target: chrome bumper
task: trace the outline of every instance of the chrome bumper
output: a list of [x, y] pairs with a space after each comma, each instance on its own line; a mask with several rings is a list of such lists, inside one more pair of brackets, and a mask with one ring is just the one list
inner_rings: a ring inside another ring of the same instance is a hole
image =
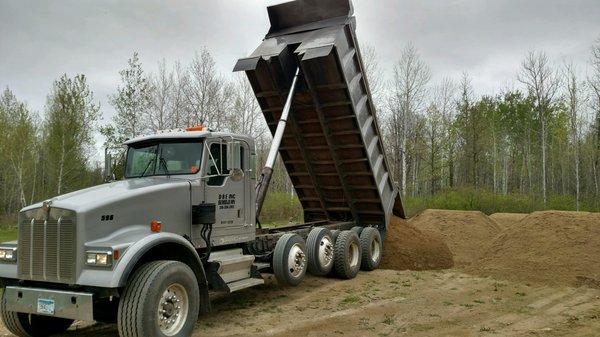
[[89, 293], [84, 293], [33, 288], [17, 287], [6, 287], [4, 294], [4, 300], [8, 311], [43, 315], [78, 320], [93, 321], [93, 294]]

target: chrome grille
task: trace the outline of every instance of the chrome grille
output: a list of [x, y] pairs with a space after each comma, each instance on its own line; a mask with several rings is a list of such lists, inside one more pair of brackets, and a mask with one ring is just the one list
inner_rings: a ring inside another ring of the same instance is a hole
[[75, 283], [75, 224], [72, 218], [61, 217], [57, 219], [30, 219], [26, 218], [22, 219], [19, 227], [18, 272], [20, 279], [51, 282], [70, 283]]

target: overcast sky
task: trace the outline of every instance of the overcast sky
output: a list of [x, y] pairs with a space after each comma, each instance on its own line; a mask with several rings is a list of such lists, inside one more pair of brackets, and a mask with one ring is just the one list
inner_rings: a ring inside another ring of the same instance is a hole
[[[39, 1], [23, 0], [0, 0], [0, 86], [9, 86], [21, 100], [25, 100], [33, 110], [42, 112], [52, 81], [64, 73], [71, 75], [82, 73], [86, 75], [107, 119], [113, 114], [106, 97], [114, 91], [119, 79], [118, 74], [134, 51], [138, 51], [146, 70], [154, 71], [159, 60], [188, 62], [196, 51], [205, 45], [212, 51], [222, 72], [231, 72], [236, 60], [252, 52], [269, 28], [265, 7], [283, 0], [140, 0], [136, 1], [96, 0]], [[514, 84], [516, 71], [525, 53], [533, 49], [545, 50], [557, 62], [570, 58], [584, 68], [592, 42], [600, 36], [600, 0], [354, 0], [355, 14], [357, 18], [359, 42], [374, 46], [378, 52], [383, 69], [389, 73], [402, 48], [409, 42], [413, 43], [430, 66], [436, 81], [445, 76], [457, 78], [464, 71], [470, 72], [477, 93], [492, 93]]]

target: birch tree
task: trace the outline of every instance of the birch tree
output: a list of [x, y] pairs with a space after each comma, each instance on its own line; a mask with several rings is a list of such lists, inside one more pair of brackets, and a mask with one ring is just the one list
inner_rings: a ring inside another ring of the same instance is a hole
[[593, 128], [595, 132], [592, 137], [594, 148], [592, 171], [593, 181], [595, 189], [595, 194], [596, 200], [600, 200], [600, 38], [598, 38], [593, 46], [592, 45], [590, 62], [591, 66], [590, 74], [588, 76], [588, 82], [590, 89], [591, 100], [590, 101], [594, 116]]
[[195, 55], [189, 67], [189, 79], [185, 89], [185, 96], [187, 111], [186, 122], [187, 126], [202, 125], [210, 126], [215, 129], [222, 129], [226, 126], [227, 116], [233, 102], [233, 86], [216, 70], [216, 64], [212, 55], [205, 47], [201, 52]]
[[107, 146], [112, 147], [119, 147], [126, 139], [130, 139], [139, 135], [146, 131], [150, 131], [152, 127], [145, 118], [151, 106], [151, 85], [144, 72], [137, 52], [127, 61], [127, 67], [119, 72], [121, 79], [121, 83], [117, 88], [116, 93], [110, 96], [109, 100], [116, 112], [112, 124], [102, 128], [101, 132], [107, 138]]
[[254, 95], [254, 93], [244, 74], [237, 74], [234, 79], [234, 95], [232, 108], [229, 122], [231, 131], [234, 132], [249, 135], [256, 139], [265, 135], [267, 129], [266, 127], [266, 123], [262, 115], [262, 112]]
[[582, 84], [577, 74], [576, 66], [572, 63], [566, 64], [564, 69], [566, 81], [566, 100], [568, 111], [571, 142], [572, 142], [573, 152], [574, 170], [576, 198], [576, 210], [580, 211], [580, 199], [581, 187], [580, 178], [581, 142], [581, 133], [582, 123], [581, 119], [582, 109], [585, 103], [586, 98], [585, 98]]
[[173, 107], [172, 99], [176, 97], [173, 94], [175, 85], [174, 78], [174, 74], [166, 68], [165, 60], [161, 60], [158, 65], [158, 72], [154, 75], [149, 76], [148, 108], [144, 113], [145, 120], [147, 121], [147, 125], [152, 131], [174, 128], [173, 120], [174, 114], [172, 109]]
[[391, 100], [391, 109], [390, 124], [392, 137], [398, 140], [398, 144], [395, 148], [397, 152], [394, 154], [396, 165], [396, 177], [400, 176], [400, 189], [403, 196], [406, 195], [407, 181], [407, 155], [409, 134], [413, 125], [414, 117], [423, 110], [427, 92], [427, 86], [431, 77], [430, 69], [420, 57], [415, 47], [410, 43], [402, 52], [400, 58], [394, 67], [393, 90]]
[[542, 197], [545, 206], [547, 203], [547, 150], [548, 120], [551, 116], [552, 112], [552, 108], [559, 86], [559, 81], [558, 77], [551, 68], [548, 57], [545, 52], [537, 52], [533, 51], [528, 53], [521, 65], [521, 69], [518, 75], [518, 80], [525, 85], [530, 94], [534, 97], [536, 111], [541, 127], [540, 133], [541, 145], [541, 173]]
[[48, 96], [45, 126], [45, 142], [46, 162], [51, 181], [55, 183], [55, 193], [59, 195], [68, 190], [73, 190], [81, 186], [89, 164], [89, 159], [93, 152], [93, 134], [99, 118], [99, 104], [95, 103], [93, 94], [88, 85], [85, 75], [77, 75], [73, 78], [64, 75], [54, 83], [52, 93]]

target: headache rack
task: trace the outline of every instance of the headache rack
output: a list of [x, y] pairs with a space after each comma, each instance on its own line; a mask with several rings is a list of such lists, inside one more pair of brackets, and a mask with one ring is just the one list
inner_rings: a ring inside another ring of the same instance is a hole
[[299, 72], [298, 82], [293, 92], [291, 108], [279, 151], [304, 210], [304, 220], [308, 223], [351, 223], [361, 226], [377, 226], [385, 230], [392, 215], [404, 217], [405, 213], [386, 158], [377, 119], [356, 36], [352, 5], [349, 0], [300, 0], [268, 7], [271, 28], [262, 43], [250, 57], [238, 60], [235, 71], [245, 71], [271, 131], [275, 135], [297, 68]]

